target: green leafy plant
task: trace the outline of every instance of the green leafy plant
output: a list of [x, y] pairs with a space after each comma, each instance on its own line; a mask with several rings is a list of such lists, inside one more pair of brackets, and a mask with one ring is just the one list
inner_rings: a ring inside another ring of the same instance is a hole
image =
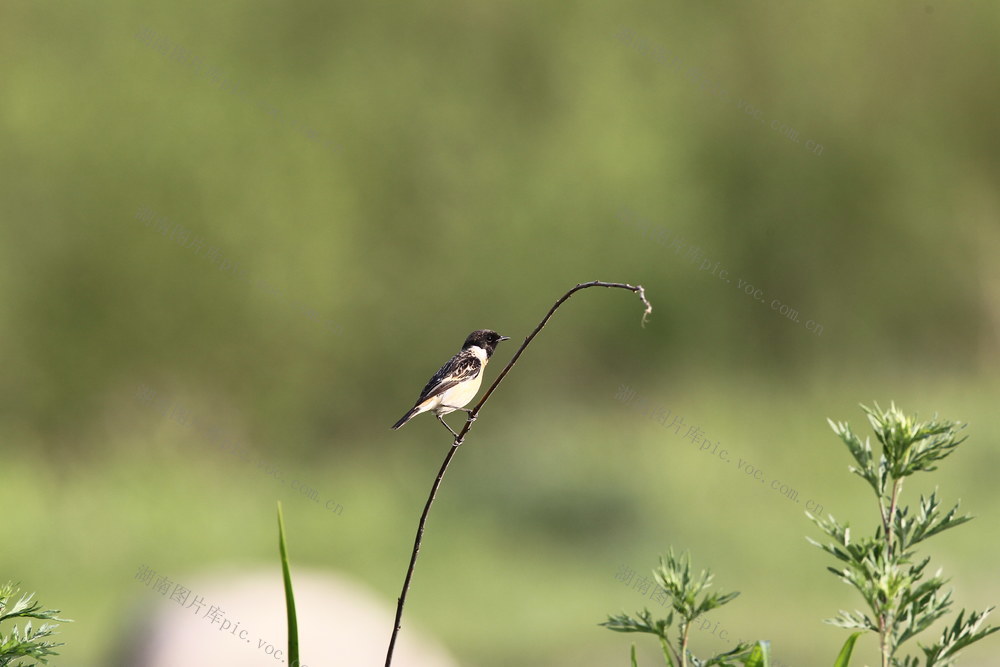
[[[29, 619], [22, 630], [16, 625], [11, 628], [10, 634], [0, 633], [0, 667], [31, 667], [37, 663], [24, 662], [23, 659], [34, 659], [47, 664], [47, 656], [59, 654], [52, 649], [65, 644], [47, 641], [53, 634], [58, 625], [54, 623], [45, 623], [34, 629]], [[0, 586], [0, 623], [12, 619], [22, 618], [61, 622], [72, 622], [68, 619], [57, 618], [58, 610], [43, 610], [40, 603], [31, 601], [35, 593], [18, 595], [19, 590], [10, 582]], [[16, 597], [17, 601], [12, 603]]]
[[[937, 462], [949, 456], [965, 439], [958, 436], [963, 424], [934, 419], [923, 423], [902, 413], [894, 404], [886, 411], [876, 404], [874, 408], [863, 407], [883, 451], [876, 461], [868, 437], [863, 443], [846, 423], [829, 422], [857, 463], [849, 470], [864, 479], [876, 495], [880, 519], [872, 537], [852, 535], [848, 524], [838, 522], [831, 514], [826, 520], [806, 513], [832, 541], [826, 544], [810, 541], [840, 561], [839, 566], [827, 568], [858, 591], [868, 606], [868, 611], [842, 612], [828, 623], [862, 632], [850, 635], [835, 665], [847, 667], [857, 635], [868, 631], [878, 634], [882, 667], [917, 667], [919, 660], [914, 655], [898, 656], [902, 646], [946, 615], [951, 606], [951, 591], [942, 592], [945, 582], [940, 571], [929, 577], [924, 573], [930, 559], [918, 557], [914, 547], [933, 536], [971, 520], [971, 516], [958, 514], [958, 504], [943, 513], [935, 490], [928, 498], [921, 496], [917, 508], [899, 505], [904, 479], [917, 473], [935, 471]], [[937, 642], [928, 646], [917, 643], [925, 658], [925, 667], [951, 666], [960, 650], [1000, 629], [995, 627], [979, 628], [993, 607], [981, 612], [960, 612], [954, 622], [945, 628]]]
[[[659, 638], [665, 661], [669, 667], [735, 667], [741, 665], [745, 667], [768, 667], [770, 659], [769, 643], [765, 641], [750, 643], [742, 642], [728, 652], [703, 660], [696, 657], [689, 648], [689, 633], [694, 621], [704, 614], [726, 604], [738, 596], [739, 592], [725, 593], [706, 592], [713, 580], [711, 571], [703, 570], [697, 575], [692, 574], [689, 554], [685, 553], [678, 558], [671, 549], [665, 559], [661, 557], [659, 567], [653, 570], [654, 580], [670, 601], [671, 609], [666, 618], [654, 620], [648, 609], [636, 613], [635, 617], [622, 613], [599, 624], [616, 632], [653, 634]], [[677, 618], [675, 642], [671, 644], [670, 633]], [[634, 644], [631, 651], [631, 664], [637, 666]]]

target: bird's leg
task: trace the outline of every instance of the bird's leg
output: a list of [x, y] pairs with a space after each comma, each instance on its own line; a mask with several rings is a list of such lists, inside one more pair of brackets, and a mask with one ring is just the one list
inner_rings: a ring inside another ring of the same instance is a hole
[[449, 430], [455, 438], [458, 438], [458, 434], [446, 423], [441, 414], [436, 414], [437, 419]]
[[443, 406], [451, 409], [454, 411], [463, 411], [467, 413], [467, 421], [474, 422], [478, 417], [472, 414], [473, 411], [470, 409], [460, 407], [450, 406]]

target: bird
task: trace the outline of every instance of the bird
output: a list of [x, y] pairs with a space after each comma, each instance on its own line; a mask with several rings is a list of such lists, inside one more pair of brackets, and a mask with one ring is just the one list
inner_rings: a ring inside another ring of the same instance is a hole
[[398, 421], [391, 428], [396, 431], [419, 413], [432, 411], [440, 422], [457, 438], [458, 434], [443, 420], [443, 416], [460, 409], [472, 415], [470, 410], [464, 408], [476, 395], [480, 387], [484, 371], [499, 342], [511, 339], [487, 328], [474, 331], [468, 335], [460, 351], [441, 367], [427, 383], [413, 407]]

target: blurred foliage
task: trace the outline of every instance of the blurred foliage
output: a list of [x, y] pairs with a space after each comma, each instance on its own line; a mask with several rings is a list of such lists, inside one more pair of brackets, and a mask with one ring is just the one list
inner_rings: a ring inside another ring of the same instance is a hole
[[[413, 615], [455, 647], [465, 665], [524, 664], [544, 647], [550, 665], [621, 659], [614, 642], [588, 633], [594, 614], [615, 606], [611, 565], [680, 544], [718, 559], [735, 581], [768, 584], [772, 568], [812, 573], [814, 557], [791, 546], [776, 564], [772, 544], [804, 544], [801, 508], [762, 485], [760, 491], [653, 421], [636, 419], [611, 398], [622, 382], [698, 424], [740, 456], [842, 515], [855, 510], [829, 473], [843, 462], [821, 449], [820, 419], [870, 397], [945, 411], [975, 426], [981, 446], [957, 456], [953, 481], [984, 514], [999, 509], [987, 472], [996, 467], [1000, 297], [1000, 123], [998, 13], [991, 3], [686, 3], [328, 4], [228, 3], [49, 5], [16, 1], [3, 6], [0, 174], [0, 506], [23, 508], [18, 492], [45, 492], [14, 520], [31, 540], [72, 557], [89, 578], [74, 580], [61, 560], [16, 544], [0, 552], [0, 571], [96, 615], [72, 643], [92, 665], [113, 634], [112, 600], [94, 600], [97, 590], [134, 596], [127, 579], [149, 549], [173, 556], [160, 567], [272, 560], [269, 516], [275, 496], [286, 498], [289, 524], [316, 527], [315, 543], [302, 542], [303, 561], [354, 572], [392, 598], [402, 574], [418, 507], [443, 453], [438, 425], [390, 435], [388, 427], [471, 329], [489, 327], [518, 340], [573, 283], [595, 279], [643, 283], [655, 310], [649, 327], [638, 327], [632, 301], [594, 293], [563, 308], [491, 403], [442, 490], [413, 598]], [[745, 635], [773, 637], [775, 655], [829, 656], [802, 619], [820, 619], [838, 591], [795, 588], [793, 582], [757, 595], [793, 595], [802, 609], [747, 612]], [[256, 467], [234, 459], [215, 432], [344, 505], [343, 516], [313, 508]], [[955, 538], [952, 571], [977, 576], [994, 546]], [[763, 523], [732, 544], [709, 529], [721, 521]], [[462, 562], [488, 563], [503, 570], [497, 583], [471, 579]], [[472, 628], [465, 608], [490, 607], [493, 621]], [[572, 603], [578, 612], [556, 620], [546, 611]], [[135, 398], [142, 386], [157, 394], [153, 406]], [[461, 606], [435, 590], [469, 593]], [[84, 527], [118, 536], [98, 542]], [[771, 126], [797, 130], [799, 144]]]

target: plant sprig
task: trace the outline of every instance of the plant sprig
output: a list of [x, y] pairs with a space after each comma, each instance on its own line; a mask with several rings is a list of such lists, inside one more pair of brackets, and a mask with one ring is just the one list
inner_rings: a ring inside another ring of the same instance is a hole
[[7, 620], [23, 618], [57, 622], [57, 623], [44, 623], [34, 629], [30, 620], [24, 625], [23, 631], [16, 625], [11, 628], [10, 634], [0, 633], [0, 667], [33, 667], [34, 663], [24, 663], [19, 660], [25, 658], [34, 659], [47, 664], [47, 656], [58, 655], [53, 649], [64, 644], [46, 640], [54, 634], [59, 622], [73, 622], [70, 620], [57, 617], [59, 610], [44, 610], [38, 602], [32, 600], [34, 593], [20, 595], [16, 602], [10, 603], [20, 591], [11, 582], [0, 585], [0, 623]]
[[[704, 660], [697, 658], [688, 647], [690, 627], [697, 618], [734, 600], [740, 592], [723, 593], [707, 592], [714, 578], [710, 570], [703, 570], [694, 576], [691, 569], [690, 555], [686, 552], [678, 557], [671, 548], [665, 558], [661, 557], [659, 566], [653, 570], [654, 580], [670, 600], [671, 610], [665, 618], [654, 619], [648, 609], [637, 612], [634, 617], [624, 613], [610, 617], [600, 625], [617, 632], [650, 634], [658, 636], [666, 665], [670, 667], [736, 667], [740, 665], [747, 667], [767, 667], [770, 657], [769, 643], [765, 641], [753, 643], [741, 642], [733, 649]], [[672, 644], [669, 635], [677, 616], [676, 642]], [[632, 661], [635, 665], [633, 645]]]
[[[876, 494], [880, 520], [872, 537], [853, 537], [847, 523], [839, 523], [831, 514], [827, 519], [806, 514], [832, 541], [822, 544], [809, 538], [810, 542], [835, 557], [841, 564], [827, 569], [856, 589], [867, 604], [868, 611], [842, 611], [827, 622], [840, 627], [878, 634], [883, 667], [917, 667], [917, 656], [896, 657], [903, 644], [925, 631], [951, 611], [951, 592], [942, 590], [947, 581], [938, 570], [932, 577], [924, 575], [930, 557], [918, 558], [914, 547], [934, 536], [971, 520], [971, 516], [958, 514], [958, 503], [943, 513], [935, 490], [928, 498], [921, 495], [916, 511], [898, 504], [905, 479], [919, 472], [931, 472], [966, 439], [958, 435], [964, 424], [935, 418], [923, 423], [899, 410], [893, 403], [887, 411], [876, 404], [873, 409], [862, 405], [882, 450], [876, 462], [868, 437], [862, 442], [846, 423], [829, 421], [831, 427], [847, 447], [855, 462], [848, 470], [864, 479]], [[925, 667], [943, 667], [953, 664], [954, 657], [962, 649], [1000, 629], [992, 626], [978, 629], [993, 608], [980, 612], [961, 611], [953, 624], [945, 629], [936, 644], [919, 646], [925, 657]], [[837, 663], [846, 665], [856, 634], [845, 645], [846, 658]]]

